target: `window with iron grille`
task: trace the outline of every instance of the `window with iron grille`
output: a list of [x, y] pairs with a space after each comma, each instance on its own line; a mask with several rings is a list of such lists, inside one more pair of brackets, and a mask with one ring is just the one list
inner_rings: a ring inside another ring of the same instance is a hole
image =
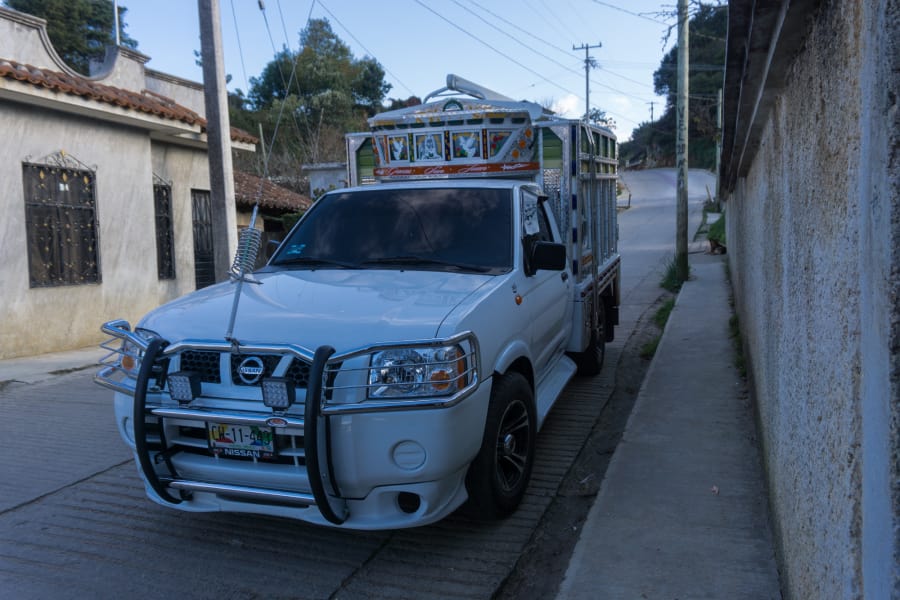
[[176, 279], [174, 253], [174, 242], [171, 195], [171, 185], [160, 183], [154, 183], [155, 218], [156, 228], [158, 275], [159, 280]]
[[97, 283], [101, 281], [99, 263], [95, 184], [95, 172], [61, 160], [61, 164], [38, 164], [23, 162], [23, 176], [30, 283], [30, 287], [48, 287]]

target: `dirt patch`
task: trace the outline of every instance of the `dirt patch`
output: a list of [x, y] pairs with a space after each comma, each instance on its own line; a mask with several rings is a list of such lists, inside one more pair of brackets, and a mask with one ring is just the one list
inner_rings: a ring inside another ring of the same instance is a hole
[[522, 554], [514, 570], [494, 596], [498, 600], [511, 600], [555, 597], [564, 576], [584, 522], [602, 482], [610, 460], [621, 437], [651, 361], [640, 357], [641, 349], [660, 335], [662, 330], [653, 322], [653, 315], [673, 294], [663, 291], [660, 297], [644, 314], [624, 346], [616, 370], [614, 391], [593, 428], [592, 432], [563, 481], [558, 492]]

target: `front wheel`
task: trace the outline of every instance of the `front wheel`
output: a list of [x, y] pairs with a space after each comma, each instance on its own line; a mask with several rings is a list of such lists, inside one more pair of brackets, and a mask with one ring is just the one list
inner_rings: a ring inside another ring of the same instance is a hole
[[531, 388], [525, 378], [519, 373], [509, 373], [495, 378], [490, 401], [482, 444], [478, 454], [470, 466], [466, 479], [470, 507], [476, 516], [489, 519], [502, 518], [512, 513], [520, 504], [529, 481], [534, 459], [536, 431], [536, 416]]
[[572, 357], [576, 364], [577, 368], [577, 374], [580, 376], [595, 376], [601, 372], [605, 357], [605, 332], [604, 328], [605, 320], [604, 304], [601, 302], [599, 307], [597, 327], [592, 330], [590, 340], [587, 347], [583, 352], [573, 353]]

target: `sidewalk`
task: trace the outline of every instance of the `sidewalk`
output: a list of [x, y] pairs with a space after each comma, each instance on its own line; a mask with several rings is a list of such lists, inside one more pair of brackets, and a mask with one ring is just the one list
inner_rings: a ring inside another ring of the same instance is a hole
[[96, 345], [85, 348], [62, 352], [17, 358], [0, 360], [0, 387], [6, 382], [13, 381], [27, 383], [34, 383], [48, 379], [59, 374], [71, 371], [97, 367], [98, 361], [109, 352]]
[[723, 257], [695, 253], [691, 258], [691, 280], [683, 286], [629, 420], [586, 521], [557, 598], [651, 599], [744, 598], [756, 600], [781, 598], [765, 488], [752, 409], [745, 387], [735, 367], [729, 329], [731, 311]]

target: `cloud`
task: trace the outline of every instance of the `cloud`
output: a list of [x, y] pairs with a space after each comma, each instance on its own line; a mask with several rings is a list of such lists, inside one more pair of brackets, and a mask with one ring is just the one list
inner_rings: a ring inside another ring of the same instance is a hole
[[583, 100], [572, 94], [569, 94], [561, 99], [554, 101], [550, 109], [564, 118], [580, 118], [583, 114]]

